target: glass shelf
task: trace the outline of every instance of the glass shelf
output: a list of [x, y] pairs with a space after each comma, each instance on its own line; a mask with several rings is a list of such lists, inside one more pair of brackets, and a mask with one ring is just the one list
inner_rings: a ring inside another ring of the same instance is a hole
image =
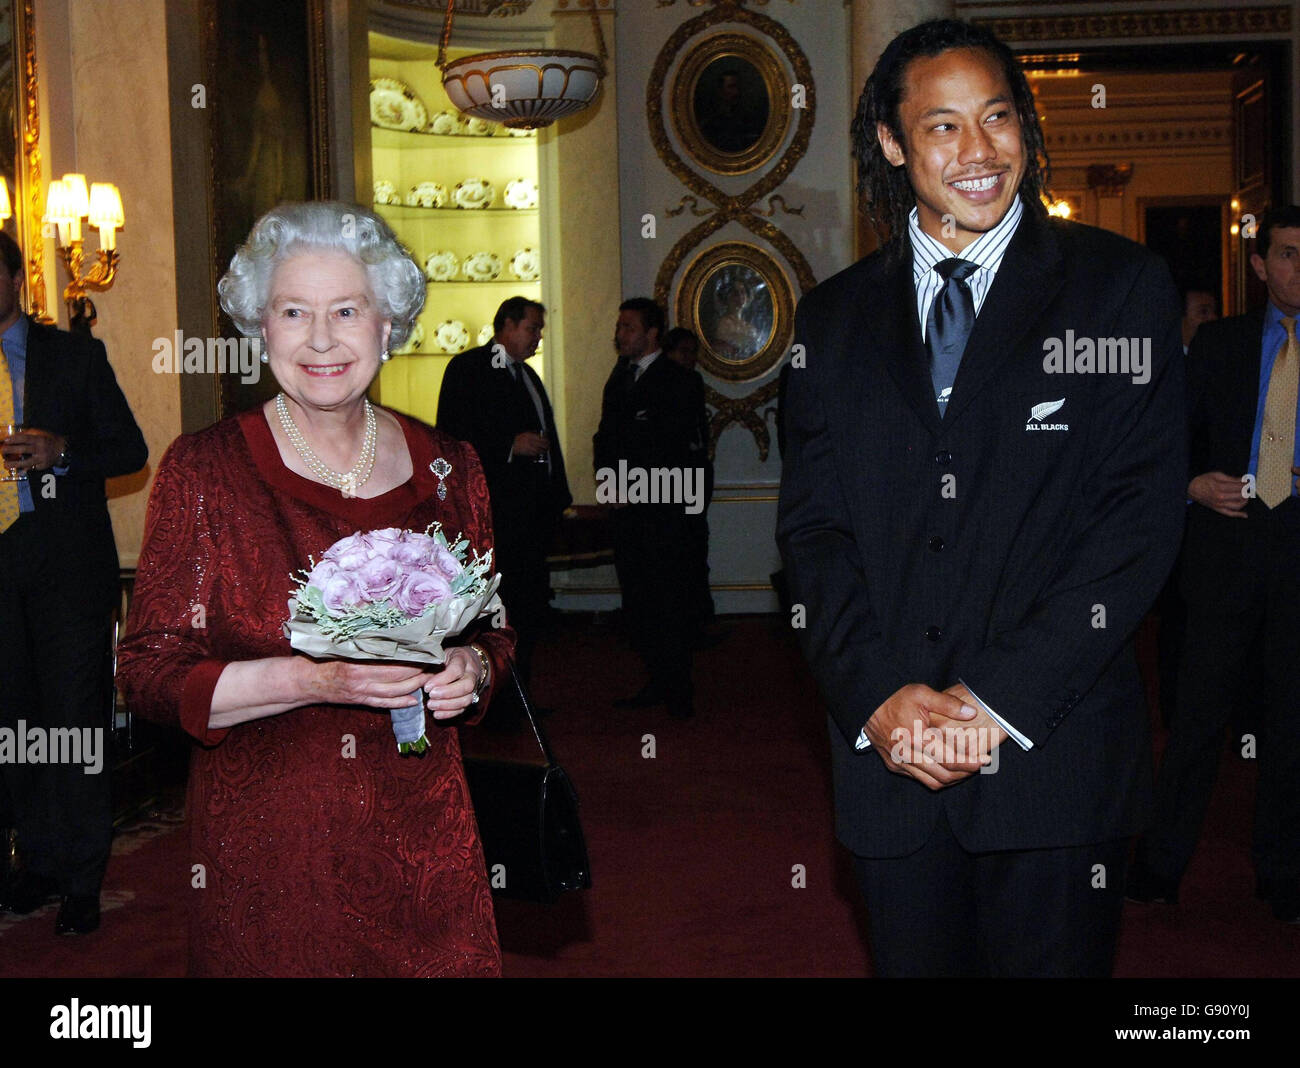
[[428, 208], [410, 205], [376, 204], [374, 208], [382, 213], [390, 212], [403, 218], [417, 218], [421, 216], [434, 216], [444, 218], [472, 218], [488, 216], [515, 216], [523, 218], [538, 217], [540, 209], [487, 208], [483, 209], [437, 208]]
[[426, 278], [426, 286], [474, 286], [497, 285], [525, 286], [530, 285], [541, 285], [541, 278], [531, 280], [511, 279], [498, 279], [478, 281], [474, 280], [458, 280], [436, 281]]
[[470, 144], [479, 143], [499, 146], [513, 142], [529, 145], [535, 144], [536, 140], [535, 135], [519, 136], [497, 133], [486, 135], [456, 134], [440, 134], [424, 130], [399, 130], [372, 124], [372, 144], [381, 147], [392, 147], [399, 139], [409, 148], [411, 138], [427, 139], [432, 143], [429, 147], [434, 147], [440, 142], [447, 143], [441, 147], [460, 147]]

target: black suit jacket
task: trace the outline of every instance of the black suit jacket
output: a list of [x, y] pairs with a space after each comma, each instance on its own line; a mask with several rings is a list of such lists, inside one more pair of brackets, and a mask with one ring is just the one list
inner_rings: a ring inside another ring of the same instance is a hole
[[[525, 389], [519, 389], [508, 366], [492, 367], [492, 343], [455, 355], [446, 369], [440, 391], [437, 418], [438, 428], [473, 446], [483, 466], [491, 497], [496, 537], [547, 537], [561, 514], [572, 501], [550, 401], [539, 377], [525, 362], [522, 366], [542, 401], [546, 426], [539, 427], [535, 408]], [[550, 442], [550, 470], [526, 457], [509, 458], [513, 441], [520, 432], [544, 431]]]
[[[805, 295], [796, 314], [796, 340], [806, 347], [806, 367], [791, 370], [785, 405], [786, 442], [777, 535], [794, 603], [803, 606], [806, 625], [797, 631], [829, 707], [839, 836], [856, 854], [880, 857], [905, 855], [924, 844], [942, 809], [962, 846], [973, 851], [1062, 846], [1122, 837], [1139, 827], [1151, 798], [1147, 715], [1131, 638], [1173, 564], [1181, 532], [1185, 483], [1184, 391], [1177, 296], [1164, 263], [1135, 244], [1102, 231], [1025, 212], [972, 331], [945, 418], [938, 415], [919, 326], [910, 260], [877, 252]], [[852, 748], [862, 726], [884, 700], [908, 682], [945, 688], [959, 680], [1035, 743], [1026, 753], [1010, 738], [1001, 745], [996, 774], [976, 775], [938, 793], [888, 771], [875, 753]], [[1154, 367], [1145, 386], [1118, 374], [1053, 374], [1044, 370], [1045, 341], [1075, 336], [1150, 338]], [[1043, 420], [1030, 418], [1034, 405], [1065, 402]]]
[[24, 424], [67, 437], [70, 460], [68, 474], [54, 479], [52, 495], [44, 492], [46, 471], [33, 470], [29, 476], [33, 500], [45, 539], [45, 549], [85, 576], [89, 589], [115, 597], [119, 564], [106, 502], [105, 479], [138, 471], [147, 463], [147, 447], [108, 361], [101, 341], [31, 321], [28, 330], [23, 409]]
[[[1248, 471], [1258, 401], [1265, 309], [1259, 309], [1245, 314], [1200, 325], [1187, 354], [1189, 479], [1207, 472], [1219, 471], [1238, 478]], [[1300, 498], [1293, 496], [1270, 511], [1258, 498], [1247, 502], [1246, 519], [1229, 519], [1195, 502], [1189, 505], [1181, 574], [1183, 595], [1193, 600], [1207, 600], [1222, 606], [1237, 604], [1249, 593], [1237, 567], [1244, 554], [1255, 553], [1255, 538], [1283, 536], [1300, 544]]]
[[[617, 472], [620, 459], [630, 468], [704, 468], [707, 462], [707, 439], [700, 441], [706, 422], [702, 376], [680, 366], [661, 353], [637, 380], [629, 393], [624, 387], [623, 361], [617, 362], [604, 387], [600, 422], [593, 440], [593, 459], [597, 475], [604, 468]], [[674, 507], [675, 514], [682, 514], [682, 507]]]

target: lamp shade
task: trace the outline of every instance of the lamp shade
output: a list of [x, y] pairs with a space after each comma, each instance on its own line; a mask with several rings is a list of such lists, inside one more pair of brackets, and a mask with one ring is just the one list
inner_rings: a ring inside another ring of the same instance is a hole
[[514, 128], [529, 129], [547, 126], [558, 119], [585, 109], [597, 94], [604, 72], [603, 65], [597, 57], [588, 53], [558, 50], [525, 50], [473, 54], [447, 64], [443, 72], [443, 84], [453, 104], [463, 113]]
[[49, 183], [46, 198], [46, 207], [43, 220], [50, 223], [68, 223], [72, 217], [72, 208], [69, 191], [65, 183], [61, 180], [54, 180]]
[[70, 173], [63, 175], [61, 180], [68, 190], [68, 201], [69, 213], [67, 217], [71, 219], [79, 219], [87, 215], [89, 210], [89, 199], [86, 180], [84, 174]]
[[10, 197], [6, 179], [0, 175], [0, 222], [6, 221], [12, 217], [12, 209]]
[[121, 228], [124, 223], [124, 213], [120, 195], [115, 185], [108, 183], [92, 183], [90, 192], [88, 218], [91, 225], [100, 228]]

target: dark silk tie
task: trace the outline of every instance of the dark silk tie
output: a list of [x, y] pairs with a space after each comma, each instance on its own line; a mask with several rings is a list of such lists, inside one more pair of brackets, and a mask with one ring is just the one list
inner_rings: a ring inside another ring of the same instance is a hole
[[979, 268], [978, 264], [957, 258], [949, 258], [934, 265], [934, 269], [945, 281], [933, 300], [927, 316], [926, 344], [930, 357], [930, 369], [936, 398], [941, 416], [945, 414], [950, 390], [954, 382], [975, 318], [973, 299], [965, 280]]

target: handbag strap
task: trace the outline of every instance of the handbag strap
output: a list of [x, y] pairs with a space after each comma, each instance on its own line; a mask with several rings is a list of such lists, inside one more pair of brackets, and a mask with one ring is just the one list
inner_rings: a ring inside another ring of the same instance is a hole
[[555, 761], [548, 740], [539, 720], [532, 707], [514, 661], [512, 657], [507, 657], [507, 661], [516, 694], [544, 758], [546, 766], [555, 766]]

